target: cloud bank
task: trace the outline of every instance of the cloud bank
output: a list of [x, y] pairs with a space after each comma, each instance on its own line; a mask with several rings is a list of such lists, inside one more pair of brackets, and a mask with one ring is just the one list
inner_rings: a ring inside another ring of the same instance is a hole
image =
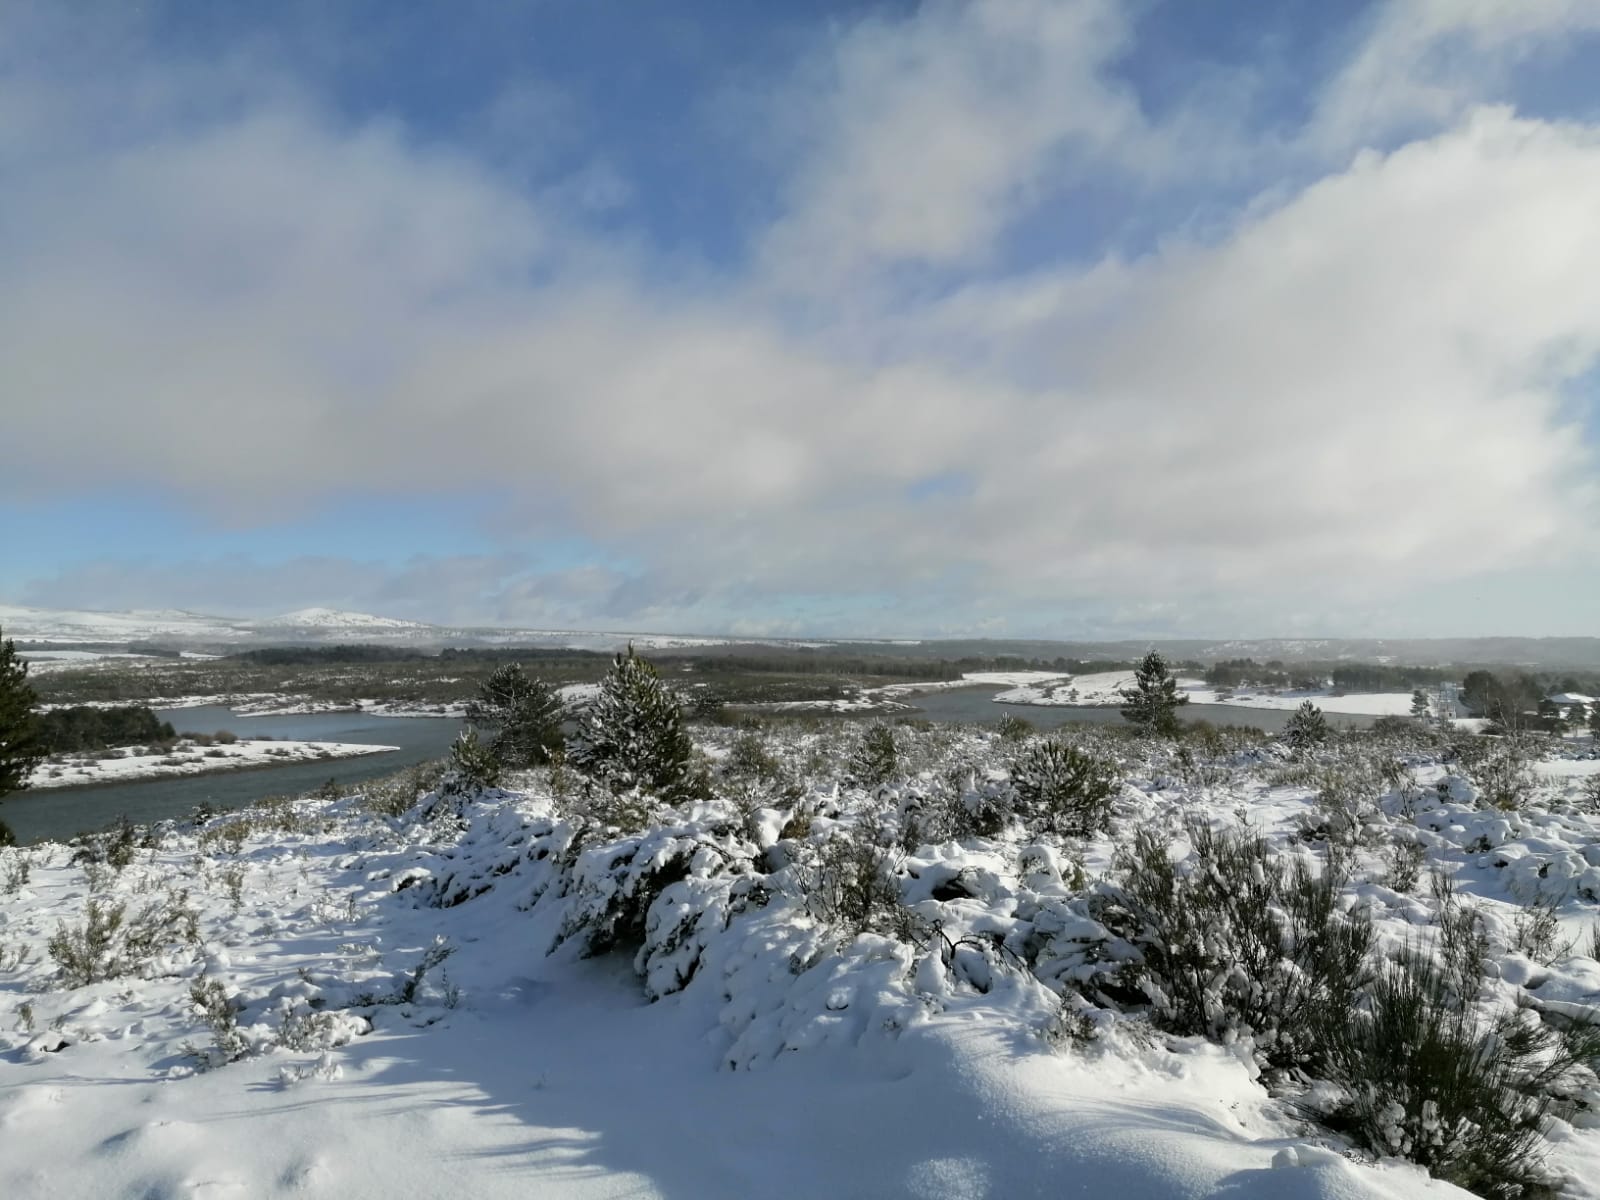
[[[748, 171], [777, 197], [731, 263], [687, 255], [595, 217], [580, 180], [502, 171], [493, 153], [339, 108], [268, 55], [198, 64], [132, 38], [95, 51], [70, 78], [38, 67], [50, 20], [36, 12], [0, 51], [0, 172], [9, 182], [0, 227], [0, 345], [9, 454], [0, 499], [9, 514], [96, 485], [154, 489], [245, 533], [353, 494], [504, 494], [499, 555], [366, 565], [357, 545], [343, 562], [192, 563], [162, 592], [138, 561], [72, 565], [28, 583], [28, 598], [111, 607], [123, 597], [203, 608], [208, 578], [275, 582], [231, 591], [266, 606], [350, 602], [441, 621], [855, 632], [1243, 632], [1303, 625], [1352, 634], [1387, 621], [1414, 632], [1430, 590], [1595, 557], [1598, 472], [1581, 389], [1600, 352], [1600, 124], [1525, 115], [1503, 92], [1517, 62], [1595, 20], [1586, 4], [1385, 5], [1319, 92], [1303, 131], [1250, 151], [1250, 131], [1195, 104], [1153, 121], [1117, 66], [1140, 34], [1122, 4], [987, 0], [938, 4], [831, 27], [760, 100], [787, 153], [752, 147]], [[1206, 132], [1246, 199], [1201, 233], [1179, 220], [1146, 247], [1033, 259], [1030, 238], [1078, 220], [1084, 188], [1107, 180], [1148, 206], [1208, 173], [1195, 133]], [[586, 539], [606, 561], [552, 573], [531, 566], [521, 547], [556, 537]], [[107, 60], [134, 73], [87, 83]]]

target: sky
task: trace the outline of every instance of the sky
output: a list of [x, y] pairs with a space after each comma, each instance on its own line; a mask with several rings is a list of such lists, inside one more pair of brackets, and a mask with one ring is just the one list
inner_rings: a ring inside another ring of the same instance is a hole
[[621, 0], [61, 3], [0, 1], [0, 603], [110, 610], [167, 607], [247, 617], [321, 605], [448, 624], [766, 635], [1108, 637], [1600, 635], [1600, 4], [1593, 0], [884, 0]]

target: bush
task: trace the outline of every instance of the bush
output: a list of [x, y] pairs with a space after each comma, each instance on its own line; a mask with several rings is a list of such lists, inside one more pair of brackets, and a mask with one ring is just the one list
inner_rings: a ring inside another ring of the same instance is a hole
[[848, 764], [850, 777], [865, 787], [881, 786], [895, 776], [898, 768], [899, 753], [892, 729], [887, 724], [875, 723], [867, 728], [852, 753]]
[[877, 843], [862, 828], [856, 827], [835, 831], [818, 845], [809, 847], [810, 854], [798, 871], [806, 909], [813, 918], [840, 929], [852, 937], [871, 931], [887, 932], [899, 910], [900, 891], [893, 875], [893, 859], [889, 849]]
[[1503, 738], [1492, 751], [1468, 766], [1468, 776], [1479, 790], [1481, 799], [1496, 808], [1511, 811], [1520, 809], [1535, 785], [1528, 748], [1518, 738]]
[[1311, 700], [1305, 700], [1286, 724], [1285, 740], [1295, 750], [1304, 750], [1325, 742], [1329, 731], [1322, 712]]
[[1331, 1046], [1330, 1073], [1349, 1095], [1330, 1120], [1378, 1154], [1403, 1156], [1422, 1165], [1433, 1175], [1485, 1197], [1506, 1198], [1543, 1194], [1549, 1181], [1541, 1167], [1542, 1136], [1553, 1092], [1600, 1052], [1600, 1027], [1584, 1024], [1561, 1032], [1541, 1022], [1533, 1012], [1518, 1008], [1484, 1025], [1456, 993], [1449, 976], [1430, 960], [1412, 955], [1386, 969], [1371, 988], [1366, 1007], [1342, 1022]]
[[501, 759], [479, 740], [476, 729], [468, 727], [460, 732], [452, 745], [450, 763], [451, 776], [445, 782], [455, 791], [478, 791], [496, 786], [500, 779]]
[[1115, 764], [1055, 739], [1035, 743], [1013, 766], [1010, 773], [1015, 791], [1015, 811], [1032, 829], [1064, 836], [1087, 837], [1109, 826], [1112, 799], [1120, 785]]
[[84, 924], [74, 928], [61, 923], [46, 945], [49, 953], [58, 966], [62, 985], [71, 989], [131, 974], [166, 946], [181, 941], [198, 942], [198, 916], [186, 905], [186, 893], [169, 898], [169, 905], [151, 904], [129, 920], [124, 904], [103, 904], [92, 898], [87, 901]]
[[1368, 977], [1366, 959], [1374, 935], [1368, 916], [1342, 912], [1337, 899], [1343, 880], [1331, 867], [1314, 876], [1302, 858], [1286, 866], [1259, 837], [1191, 823], [1187, 830], [1193, 853], [1182, 863], [1174, 862], [1166, 839], [1144, 828], [1116, 858], [1119, 880], [1093, 900], [1094, 913], [1109, 930], [1133, 945], [1140, 957], [1128, 980], [1148, 998], [1156, 1024], [1180, 1034], [1200, 1034], [1219, 1040], [1251, 1035], [1262, 1057], [1274, 1067], [1312, 1067], [1326, 1056], [1328, 1033], [1342, 1022]]
[[1005, 714], [997, 724], [996, 730], [1001, 740], [1011, 742], [1023, 742], [1034, 733], [1034, 727], [1031, 722], [1013, 714]]

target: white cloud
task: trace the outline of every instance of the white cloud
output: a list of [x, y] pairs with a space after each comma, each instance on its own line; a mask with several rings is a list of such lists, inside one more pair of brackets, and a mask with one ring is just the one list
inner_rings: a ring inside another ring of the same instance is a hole
[[789, 211], [766, 233], [766, 268], [788, 286], [825, 291], [852, 284], [857, 273], [895, 264], [970, 265], [983, 257], [1011, 219], [1037, 201], [1066, 156], [1118, 158], [1141, 124], [1136, 97], [1108, 77], [1107, 67], [1127, 45], [1127, 9], [1101, 0], [981, 0], [975, 3], [935, 0], [903, 19], [866, 20], [845, 30], [785, 97], [810, 142], [791, 183]]
[[1499, 99], [1512, 69], [1539, 53], [1559, 53], [1572, 36], [1600, 31], [1600, 8], [1590, 0], [1388, 0], [1376, 10], [1369, 33], [1352, 58], [1325, 86], [1308, 133], [1310, 142], [1327, 150], [1346, 151], [1395, 134], [1434, 130], [1451, 123], [1484, 99]]
[[[1011, 617], [1016, 632], [1038, 632], [1047, 612], [1165, 612], [1168, 626], [1231, 633], [1292, 606], [1301, 628], [1337, 629], [1406, 589], [1559, 558], [1595, 544], [1594, 464], [1562, 410], [1563, 386], [1600, 356], [1600, 134], [1489, 109], [1242, 216], [1231, 234], [1206, 245], [1173, 239], [1142, 259], [987, 281], [936, 299], [857, 297], [843, 319], [792, 323], [771, 285], [807, 261], [827, 280], [896, 263], [969, 264], [983, 259], [1070, 142], [1098, 151], [1137, 118], [1097, 73], [1124, 35], [1110, 8], [997, 0], [974, 6], [934, 5], [910, 23], [857, 25], [840, 39], [815, 151], [797, 165], [791, 204], [747, 276], [687, 278], [584, 231], [549, 187], [526, 193], [464, 155], [420, 144], [398, 126], [342, 122], [290, 87], [228, 76], [228, 102], [209, 114], [193, 89], [154, 88], [136, 126], [116, 132], [40, 80], [0, 81], [0, 111], [34, 113], [0, 138], [0, 167], [26, 163], [0, 232], [0, 338], [7, 439], [26, 448], [0, 477], [0, 500], [74, 493], [85, 482], [159, 485], [220, 520], [263, 524], [350, 492], [505, 490], [503, 525], [533, 540], [578, 531], [640, 567], [532, 575], [516, 556], [431, 560], [361, 585], [347, 564], [309, 564], [252, 584], [252, 593], [398, 613], [525, 624], [644, 624], [703, 631], [746, 614], [766, 627], [955, 630]], [[155, 604], [150, 573], [69, 575], [49, 584], [49, 596], [105, 604], [120, 588]], [[801, 596], [811, 618], [761, 615]], [[963, 485], [918, 496], [918, 483], [941, 476]]]

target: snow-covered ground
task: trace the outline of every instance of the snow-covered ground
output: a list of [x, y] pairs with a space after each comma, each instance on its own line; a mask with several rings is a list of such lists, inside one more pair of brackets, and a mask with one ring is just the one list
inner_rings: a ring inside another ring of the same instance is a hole
[[[1446, 1197], [1466, 1194], [1397, 1159], [1376, 1159], [1315, 1122], [1262, 1076], [1250, 1047], [1161, 1033], [1136, 1015], [1087, 1006], [1070, 981], [1095, 967], [1098, 933], [1081, 900], [1136, 828], [1180, 831], [1184, 816], [1259, 830], [1281, 854], [1317, 862], [1315, 793], [1281, 751], [1232, 751], [1193, 770], [1164, 749], [1087, 734], [1084, 745], [1117, 753], [1122, 780], [1109, 832], [1066, 840], [1012, 823], [991, 837], [909, 837], [962, 763], [969, 788], [996, 789], [1020, 748], [989, 732], [899, 731], [904, 773], [882, 790], [856, 787], [844, 769], [853, 732], [775, 735], [769, 751], [806, 785], [666, 811], [641, 835], [595, 828], [538, 773], [520, 791], [428, 797], [400, 818], [370, 811], [360, 798], [303, 801], [160, 833], [119, 868], [55, 845], [0, 852], [0, 1197], [250, 1196], [703, 1197]], [[1514, 923], [1532, 900], [1545, 900], [1576, 935], [1600, 904], [1600, 815], [1581, 800], [1587, 762], [1552, 761], [1521, 812], [1485, 808], [1469, 780], [1414, 754], [1398, 785], [1374, 785], [1344, 904], [1372, 915], [1384, 955], [1431, 936], [1440, 911], [1425, 883], [1391, 887], [1387, 845], [1414, 844], [1480, 908], [1493, 946], [1479, 1001], [1580, 1015], [1600, 1001], [1600, 964], [1573, 949], [1531, 958], [1519, 948]], [[892, 869], [904, 930], [853, 934], [808, 908], [804, 869], [816, 847], [877, 820], [900, 828]], [[46, 943], [88, 919], [90, 905], [125, 905], [122, 971], [86, 985], [64, 978]], [[1563, 1197], [1600, 1197], [1600, 1084], [1590, 1083], [1586, 1111], [1551, 1125], [1549, 1159]], [[1043, 1036], [1074, 1010], [1088, 1021], [1085, 1042]], [[624, 950], [592, 957], [614, 933]]]
[[[1000, 704], [1050, 706], [1116, 706], [1125, 702], [1122, 693], [1136, 682], [1131, 669], [1075, 675], [1046, 671], [981, 672], [965, 673], [959, 680], [893, 684], [872, 689], [863, 696], [905, 696], [982, 685], [1003, 687], [992, 699]], [[1412, 693], [1356, 693], [1336, 695], [1328, 691], [1258, 691], [1245, 688], [1223, 695], [1198, 678], [1178, 677], [1178, 687], [1191, 703], [1274, 710], [1293, 710], [1309, 699], [1326, 713], [1354, 715], [1407, 715], [1411, 712]]]
[[291, 763], [352, 757], [396, 750], [394, 746], [328, 742], [263, 739], [240, 739], [230, 743], [217, 742], [207, 746], [183, 738], [168, 751], [146, 752], [151, 747], [126, 747], [110, 751], [53, 757], [36, 769], [30, 777], [28, 787], [38, 789], [183, 776], [254, 767], [287, 765]]

